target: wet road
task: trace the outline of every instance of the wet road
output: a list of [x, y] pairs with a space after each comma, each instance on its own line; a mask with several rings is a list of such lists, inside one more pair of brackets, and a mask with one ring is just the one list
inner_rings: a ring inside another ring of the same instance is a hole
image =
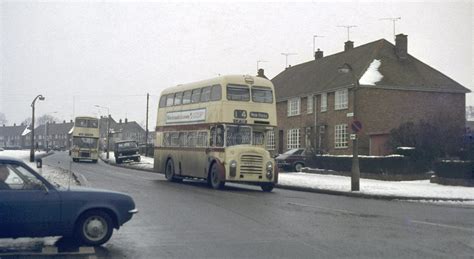
[[[125, 192], [133, 197], [140, 212], [113, 235], [111, 240], [104, 246], [97, 249], [97, 256], [115, 258], [304, 258], [329, 257], [464, 257], [471, 257], [474, 253], [474, 209], [442, 205], [365, 199], [275, 189], [272, 193], [263, 193], [259, 187], [240, 185], [227, 186], [224, 191], [216, 191], [208, 188], [204, 182], [168, 183], [162, 175], [110, 166], [100, 161], [98, 164], [82, 163], [72, 163], [72, 170], [81, 174], [86, 178], [89, 186]], [[45, 163], [69, 169], [70, 159], [66, 153], [59, 153], [45, 158]]]

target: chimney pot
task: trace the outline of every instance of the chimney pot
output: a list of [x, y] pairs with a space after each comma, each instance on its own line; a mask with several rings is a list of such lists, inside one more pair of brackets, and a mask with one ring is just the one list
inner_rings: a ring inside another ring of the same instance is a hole
[[260, 68], [261, 69], [258, 69], [257, 77], [261, 77], [267, 79], [269, 79], [265, 76], [264, 71], [264, 69]]
[[401, 61], [402, 60], [406, 59], [408, 55], [407, 50], [407, 35], [401, 34], [397, 34], [395, 40], [395, 53], [398, 57]]
[[344, 51], [347, 51], [354, 48], [354, 42], [352, 41], [347, 41], [346, 43], [345, 41]]
[[314, 54], [315, 60], [320, 59], [324, 57], [323, 55], [323, 51], [322, 51], [318, 48], [316, 52]]

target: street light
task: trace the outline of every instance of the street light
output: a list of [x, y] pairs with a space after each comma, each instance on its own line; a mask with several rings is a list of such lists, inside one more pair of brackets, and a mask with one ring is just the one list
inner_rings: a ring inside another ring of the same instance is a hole
[[98, 105], [94, 105], [95, 107], [100, 108], [107, 109], [107, 126], [106, 143], [106, 158], [108, 161], [109, 157], [109, 132], [110, 122], [109, 124], [110, 118], [110, 111], [108, 107]]
[[[360, 173], [358, 153], [358, 140], [357, 131], [351, 126], [354, 137], [352, 138], [353, 142], [353, 155], [351, 173], [351, 191], [360, 191]], [[356, 77], [352, 68], [349, 64], [346, 63], [339, 67], [337, 72], [346, 74], [350, 73], [351, 74], [354, 87], [353, 90], [353, 121], [356, 122], [356, 94], [359, 87], [359, 83]]]
[[30, 162], [34, 162], [35, 155], [34, 154], [34, 131], [35, 113], [35, 103], [38, 98], [40, 101], [44, 101], [45, 99], [45, 97], [40, 94], [41, 95], [37, 95], [33, 100], [31, 105], [32, 109], [32, 113], [31, 132], [31, 139], [30, 158]]

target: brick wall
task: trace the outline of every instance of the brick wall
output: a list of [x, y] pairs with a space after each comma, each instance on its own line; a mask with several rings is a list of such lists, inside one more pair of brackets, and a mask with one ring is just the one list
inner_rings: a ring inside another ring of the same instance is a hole
[[[379, 89], [369, 88], [360, 88], [358, 92], [357, 111], [357, 118], [362, 122], [363, 128], [359, 135], [359, 148], [361, 154], [370, 154], [370, 135], [377, 135], [377, 143], [383, 144], [379, 136], [385, 134], [387, 138], [391, 129], [396, 128], [401, 124], [409, 121], [416, 122], [422, 119], [428, 121], [447, 117], [449, 125], [459, 125], [460, 130], [464, 128], [465, 108], [465, 94], [459, 94]], [[348, 134], [351, 133], [350, 124], [353, 119], [346, 114], [353, 112], [352, 108], [353, 92], [349, 91], [349, 101], [347, 109], [339, 110], [334, 110], [334, 92], [328, 93], [327, 102], [327, 111], [321, 112], [320, 102], [321, 96], [317, 95], [314, 102], [315, 108], [312, 114], [307, 114], [307, 97], [301, 97], [300, 115], [287, 117], [287, 101], [277, 102], [277, 117], [278, 129], [283, 131], [283, 151], [286, 151], [287, 143], [287, 129], [300, 128], [300, 142], [302, 148], [307, 148], [305, 144], [306, 132], [305, 127], [313, 127], [310, 137], [316, 148], [321, 140], [321, 150], [337, 155], [342, 154], [352, 154], [352, 142], [348, 140], [348, 148], [334, 148], [335, 124], [348, 124]], [[324, 134], [320, 134], [319, 125], [327, 125]], [[277, 151], [280, 144], [277, 130], [275, 137]], [[315, 118], [318, 126], [314, 128]]]

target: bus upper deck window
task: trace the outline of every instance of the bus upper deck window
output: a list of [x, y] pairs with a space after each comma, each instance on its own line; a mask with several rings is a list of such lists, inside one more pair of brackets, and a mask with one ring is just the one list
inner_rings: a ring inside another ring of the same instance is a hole
[[264, 103], [273, 103], [273, 94], [271, 88], [265, 87], [261, 87], [256, 86], [252, 87], [252, 100], [253, 102]]
[[177, 93], [176, 93], [174, 101], [174, 105], [180, 105], [182, 103], [182, 99], [183, 93], [181, 92]]
[[164, 96], [161, 96], [159, 104], [160, 109], [162, 107], [164, 107], [166, 106], [166, 95], [162, 95]]
[[167, 108], [169, 106], [172, 106], [174, 101], [174, 94], [169, 94], [168, 96], [167, 94], [167, 99], [166, 104]]
[[250, 99], [250, 91], [248, 86], [242, 85], [233, 85], [229, 84], [228, 86], [227, 84], [227, 98], [228, 100], [239, 101], [249, 101]]
[[187, 104], [191, 102], [191, 90], [187, 91], [186, 91], [183, 93], [182, 104]]
[[192, 94], [191, 101], [192, 103], [196, 103], [200, 101], [201, 91], [200, 87], [199, 89], [196, 89], [192, 90]]
[[201, 102], [208, 102], [210, 100], [211, 90], [211, 86], [207, 86], [209, 87], [205, 87], [202, 89], [201, 98]]
[[221, 87], [221, 85], [213, 85], [211, 91], [211, 101], [216, 101], [221, 100], [221, 94], [222, 96], [221, 90], [222, 92]]

